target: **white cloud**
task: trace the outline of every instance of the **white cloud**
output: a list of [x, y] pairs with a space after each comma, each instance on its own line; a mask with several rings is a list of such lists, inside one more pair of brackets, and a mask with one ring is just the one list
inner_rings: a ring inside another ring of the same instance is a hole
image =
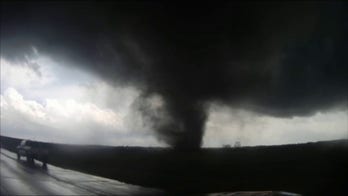
[[[1, 128], [2, 134], [20, 137], [28, 137], [32, 139], [37, 139], [45, 141], [69, 143], [82, 143], [110, 145], [159, 145], [151, 134], [130, 132], [124, 124], [124, 117], [109, 109], [102, 109], [92, 103], [84, 102], [78, 102], [72, 99], [66, 100], [48, 99], [42, 104], [35, 101], [25, 99], [15, 88], [8, 88], [1, 97]], [[140, 141], [142, 137], [144, 140]]]
[[61, 123], [58, 121], [65, 121], [69, 120], [69, 121], [77, 123], [87, 121], [91, 121], [99, 124], [105, 126], [116, 128], [122, 126], [122, 120], [121, 116], [112, 111], [108, 109], [102, 109], [95, 105], [91, 103], [79, 103], [72, 99], [66, 100], [47, 99], [45, 105], [44, 110], [46, 114], [50, 114], [48, 119], [54, 123]]
[[140, 117], [132, 111], [131, 104], [139, 95], [139, 91], [133, 88], [114, 87], [97, 77], [77, 68], [72, 68], [67, 65], [61, 64], [49, 58], [36, 53], [33, 57], [28, 57], [25, 62], [14, 62], [1, 58], [1, 134], [17, 137], [21, 137], [49, 141], [75, 143], [84, 143], [116, 145], [160, 145], [156, 140], [153, 134], [148, 128], [144, 127]]
[[33, 67], [28, 65], [33, 64], [34, 64], [38, 65], [36, 61], [32, 62], [22, 62], [24, 63], [12, 62], [8, 61], [2, 58], [0, 58], [1, 72], [1, 86], [2, 88], [6, 88], [8, 86], [13, 86], [19, 88], [28, 88], [39, 87], [47, 84], [53, 80], [54, 78], [50, 75], [46, 73], [46, 69], [44, 74], [38, 74], [37, 70], [33, 69]]
[[22, 114], [29, 116], [36, 119], [40, 119], [44, 120], [45, 118], [44, 107], [34, 101], [28, 101], [24, 100], [22, 95], [18, 93], [15, 89], [11, 88], [10, 88], [5, 91], [4, 96], [1, 95], [1, 100], [5, 103], [0, 105], [4, 108], [4, 113], [6, 113], [5, 111], [9, 110], [8, 109], [17, 111]]
[[97, 78], [82, 70], [72, 69], [68, 65], [60, 64], [50, 58], [37, 54], [33, 57], [27, 57], [26, 62], [13, 61], [9, 61], [3, 58], [0, 59], [1, 63], [1, 92], [10, 87], [14, 88], [21, 92], [22, 94], [31, 99], [39, 100], [43, 98], [62, 98], [67, 99], [71, 98], [78, 99], [83, 99], [85, 94], [83, 85], [101, 82]]

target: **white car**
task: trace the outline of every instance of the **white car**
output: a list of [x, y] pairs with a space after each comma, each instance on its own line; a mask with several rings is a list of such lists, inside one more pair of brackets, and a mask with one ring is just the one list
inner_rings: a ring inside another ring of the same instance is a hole
[[48, 151], [40, 142], [36, 142], [29, 140], [22, 140], [19, 146], [17, 146], [17, 159], [20, 160], [21, 156], [22, 156], [26, 157], [27, 161], [32, 164], [34, 163], [34, 159], [36, 159], [42, 162], [44, 167], [46, 167], [48, 155]]

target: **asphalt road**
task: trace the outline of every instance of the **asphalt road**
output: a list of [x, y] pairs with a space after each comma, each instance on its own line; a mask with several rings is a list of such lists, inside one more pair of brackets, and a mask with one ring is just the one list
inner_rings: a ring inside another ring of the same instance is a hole
[[35, 165], [30, 165], [22, 158], [24, 160], [17, 161], [15, 154], [1, 148], [0, 159], [0, 179], [1, 195], [160, 195], [164, 193], [159, 190], [153, 189], [127, 184], [121, 182], [100, 177], [60, 168], [50, 165], [48, 165], [46, 169], [41, 167], [41, 162], [35, 160]]

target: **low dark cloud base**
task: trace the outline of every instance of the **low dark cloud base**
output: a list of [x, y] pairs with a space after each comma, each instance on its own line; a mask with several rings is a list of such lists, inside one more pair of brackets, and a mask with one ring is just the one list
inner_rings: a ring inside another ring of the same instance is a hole
[[[348, 46], [347, 4], [343, 3], [253, 3], [237, 3], [217, 5], [204, 4], [188, 5], [164, 4], [158, 2], [105, 4], [77, 3], [4, 3], [2, 7], [1, 28], [1, 56], [11, 60], [18, 60], [31, 53], [33, 45], [39, 52], [50, 56], [63, 63], [70, 63], [93, 72], [113, 84], [127, 86], [135, 86], [142, 90], [143, 94], [136, 105], [145, 117], [151, 122], [159, 138], [174, 147], [187, 149], [200, 147], [207, 115], [207, 104], [214, 102], [222, 103], [234, 107], [246, 108], [264, 114], [285, 117], [300, 115], [309, 115], [317, 111], [337, 107], [347, 107], [347, 82], [348, 75], [346, 51]], [[164, 104], [160, 110], [146, 106], [147, 99], [156, 94], [162, 97]]]

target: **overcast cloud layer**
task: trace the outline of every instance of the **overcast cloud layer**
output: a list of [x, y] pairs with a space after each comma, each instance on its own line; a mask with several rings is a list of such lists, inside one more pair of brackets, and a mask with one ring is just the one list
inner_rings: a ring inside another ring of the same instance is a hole
[[[72, 74], [71, 68], [62, 65], [37, 53], [36, 58], [20, 63], [14, 64], [1, 58], [1, 98], [0, 102], [1, 116], [1, 134], [9, 136], [52, 142], [83, 144], [143, 146], [163, 146], [163, 143], [157, 141], [153, 134], [152, 128], [143, 123], [143, 119], [132, 105], [136, 103], [140, 92], [132, 88], [116, 88], [111, 86], [92, 75], [85, 73], [81, 70], [77, 70]], [[203, 140], [203, 147], [220, 147], [224, 145], [233, 145], [237, 140], [244, 145], [264, 145], [305, 142], [311, 141], [347, 138], [348, 116], [348, 111], [344, 110], [340, 112], [333, 110], [306, 117], [280, 118], [265, 116], [239, 109], [230, 109], [224, 106], [214, 104], [209, 108], [205, 134]], [[155, 108], [162, 104], [158, 97], [154, 97], [147, 102]], [[28, 62], [36, 64], [39, 69], [28, 66]]]
[[11, 62], [23, 62], [40, 76], [40, 71], [37, 65], [27, 61], [27, 57], [40, 53], [49, 56], [62, 64], [78, 67], [98, 76], [112, 85], [124, 87], [134, 87], [140, 91], [140, 95], [131, 106], [142, 112], [145, 120], [156, 130], [158, 140], [179, 148], [196, 148], [201, 145], [206, 123], [211, 119], [208, 113], [211, 105], [216, 104], [251, 111], [260, 115], [267, 115], [277, 118], [291, 118], [297, 116], [309, 116], [330, 110], [346, 111], [348, 92], [348, 63], [346, 55], [348, 44], [347, 5], [343, 3], [325, 3], [315, 4], [294, 2], [285, 4], [277, 3], [266, 4], [252, 3], [237, 3], [216, 6], [199, 4], [194, 6], [153, 3], [126, 3], [97, 5], [81, 3], [67, 4], [52, 3], [26, 4], [6, 4], [2, 6], [1, 29], [1, 56]]

